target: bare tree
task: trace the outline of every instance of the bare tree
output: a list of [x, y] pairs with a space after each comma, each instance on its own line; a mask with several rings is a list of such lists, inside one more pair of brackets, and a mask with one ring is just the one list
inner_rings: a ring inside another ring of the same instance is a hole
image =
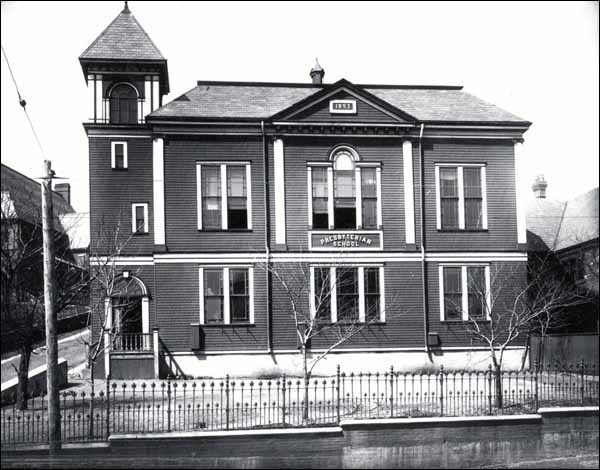
[[[17, 406], [21, 409], [26, 409], [29, 392], [28, 376], [30, 360], [36, 343], [44, 337], [45, 329], [45, 319], [43, 306], [44, 298], [42, 271], [43, 254], [42, 245], [42, 220], [39, 202], [40, 194], [36, 191], [21, 187], [16, 198], [12, 194], [12, 187], [5, 187], [3, 182], [1, 212], [1, 265], [2, 285], [1, 320], [3, 335], [9, 335], [20, 355], [17, 371], [18, 382], [17, 389]], [[80, 302], [85, 296], [87, 285], [87, 273], [73, 259], [69, 246], [68, 229], [57, 220], [54, 234], [55, 254], [55, 310], [58, 314], [72, 304]]]
[[[358, 281], [358, 268], [336, 264], [336, 276], [332, 278], [332, 269], [328, 266], [312, 266], [306, 261], [288, 263], [261, 263], [260, 267], [274, 278], [284, 294], [288, 315], [294, 323], [299, 353], [302, 358], [302, 372], [304, 380], [304, 400], [303, 419], [308, 420], [308, 386], [311, 375], [316, 365], [331, 352], [348, 341], [371, 324], [379, 322], [381, 317], [398, 306], [395, 295], [387, 296], [384, 306], [380, 304], [381, 288], [378, 267], [364, 268], [365, 273], [364, 286], [365, 284], [364, 306], [359, 306]], [[315, 341], [325, 343], [324, 350], [312, 357], [311, 350]], [[335, 302], [337, 318], [333, 320], [331, 310], [333, 298]]]
[[[468, 307], [466, 328], [468, 333], [488, 347], [495, 375], [495, 403], [497, 408], [502, 408], [502, 371], [504, 355], [508, 347], [514, 344], [521, 335], [530, 333], [534, 330], [546, 332], [563, 321], [565, 309], [582, 304], [584, 300], [572, 282], [557, 271], [551, 257], [539, 258], [535, 264], [529, 264], [527, 282], [523, 284], [518, 283], [525, 273], [513, 265], [491, 265], [488, 280], [482, 271], [468, 270]], [[460, 312], [463, 306], [455, 305]]]

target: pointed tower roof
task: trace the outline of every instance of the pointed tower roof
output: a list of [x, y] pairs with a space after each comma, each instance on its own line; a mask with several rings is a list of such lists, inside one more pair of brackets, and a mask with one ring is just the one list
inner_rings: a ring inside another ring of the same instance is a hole
[[119, 14], [105, 29], [81, 55], [80, 59], [143, 60], [158, 61], [164, 61], [165, 59], [159, 50], [131, 12], [125, 1], [125, 7]]

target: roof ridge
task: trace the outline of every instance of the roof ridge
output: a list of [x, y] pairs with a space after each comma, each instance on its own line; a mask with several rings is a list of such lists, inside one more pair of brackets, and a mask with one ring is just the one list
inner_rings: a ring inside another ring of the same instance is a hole
[[[261, 86], [284, 87], [317, 88], [325, 88], [338, 82], [323, 84], [316, 84], [300, 82], [276, 82], [254, 81], [238, 81], [216, 80], [197, 80], [197, 85], [211, 85], [234, 86]], [[465, 88], [461, 85], [405, 85], [383, 84], [353, 84], [354, 86], [362, 88], [391, 89], [420, 89], [443, 90], [452, 90], [459, 91]]]

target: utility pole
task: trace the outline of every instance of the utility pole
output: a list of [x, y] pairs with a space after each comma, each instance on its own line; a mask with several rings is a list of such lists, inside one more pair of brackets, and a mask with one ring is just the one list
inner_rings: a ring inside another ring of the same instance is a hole
[[44, 276], [45, 320], [47, 367], [47, 381], [48, 415], [49, 447], [50, 455], [54, 454], [61, 449], [61, 427], [58, 371], [57, 317], [54, 307], [54, 223], [52, 188], [52, 180], [55, 174], [51, 169], [51, 161], [45, 160], [43, 165], [42, 190], [42, 208], [43, 246]]

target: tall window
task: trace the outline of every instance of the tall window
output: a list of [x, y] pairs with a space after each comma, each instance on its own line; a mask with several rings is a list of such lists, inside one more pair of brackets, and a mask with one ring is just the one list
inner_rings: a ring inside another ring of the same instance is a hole
[[331, 318], [331, 288], [330, 273], [331, 271], [329, 267], [316, 267], [314, 270], [315, 285], [314, 290], [314, 296], [315, 316], [326, 321]]
[[441, 311], [440, 317], [441, 321], [480, 319], [484, 320], [489, 316], [488, 307], [490, 300], [490, 289], [489, 266], [485, 265], [467, 265], [459, 266], [454, 265], [450, 266], [440, 266], [440, 287], [442, 295], [440, 307]]
[[349, 153], [345, 152], [340, 152], [336, 157], [334, 164], [334, 222], [335, 228], [344, 229], [349, 229], [356, 228], [356, 181], [354, 167], [354, 163]]
[[481, 180], [481, 169], [478, 167], [463, 167], [464, 185], [465, 222], [465, 229], [482, 229], [482, 201], [483, 203]]
[[221, 204], [221, 180], [220, 182], [221, 171], [219, 166], [207, 166], [202, 167], [202, 224], [205, 229], [221, 229], [221, 215], [222, 209]]
[[487, 228], [486, 171], [485, 165], [474, 164], [468, 165], [452, 165], [440, 164], [436, 166], [437, 190], [437, 229], [480, 230]]
[[362, 228], [378, 228], [377, 217], [377, 189], [376, 168], [361, 168], [361, 186], [362, 208]]
[[230, 287], [229, 291], [230, 297], [230, 314], [231, 322], [247, 322], [249, 319], [249, 299], [248, 276], [248, 269], [230, 269], [229, 273], [230, 279]]
[[364, 285], [365, 311], [365, 315], [368, 320], [374, 319], [378, 319], [380, 315], [380, 297], [379, 274], [379, 268], [364, 268]]
[[446, 267], [444, 270], [443, 283], [445, 320], [458, 320], [462, 319], [462, 292], [461, 267]]
[[132, 232], [139, 234], [148, 232], [148, 203], [133, 203], [132, 206]]
[[358, 277], [358, 268], [337, 268], [336, 290], [337, 302], [337, 315], [338, 321], [358, 321], [359, 317], [359, 300]]
[[244, 166], [240, 167], [236, 166], [227, 166], [227, 186], [228, 228], [233, 229], [244, 229], [248, 228], [247, 217], [247, 199], [246, 176], [246, 169]]
[[223, 288], [223, 269], [204, 269], [204, 301], [205, 323], [223, 323], [224, 319], [223, 314], [224, 310], [223, 305], [224, 301]]
[[251, 229], [252, 219], [250, 163], [219, 162], [199, 163], [197, 165], [198, 230], [208, 230]]
[[138, 121], [138, 98], [136, 90], [132, 85], [126, 84], [117, 84], [111, 91], [109, 99], [110, 105], [110, 123], [115, 124], [136, 124]]
[[312, 175], [312, 218], [313, 228], [320, 229], [327, 229], [329, 224], [328, 219], [328, 189], [327, 168], [323, 167], [315, 167], [311, 169]]
[[442, 167], [440, 170], [440, 187], [441, 209], [441, 228], [445, 229], [450, 228], [459, 228], [459, 219], [458, 214], [459, 200], [458, 187], [457, 168], [450, 168]]
[[200, 267], [200, 284], [202, 288], [200, 292], [200, 324], [228, 324], [243, 323], [250, 324], [254, 323], [253, 300], [253, 268], [234, 267], [230, 268], [206, 268]]
[[111, 167], [114, 169], [125, 169], [128, 167], [127, 146], [127, 142], [111, 142]]

